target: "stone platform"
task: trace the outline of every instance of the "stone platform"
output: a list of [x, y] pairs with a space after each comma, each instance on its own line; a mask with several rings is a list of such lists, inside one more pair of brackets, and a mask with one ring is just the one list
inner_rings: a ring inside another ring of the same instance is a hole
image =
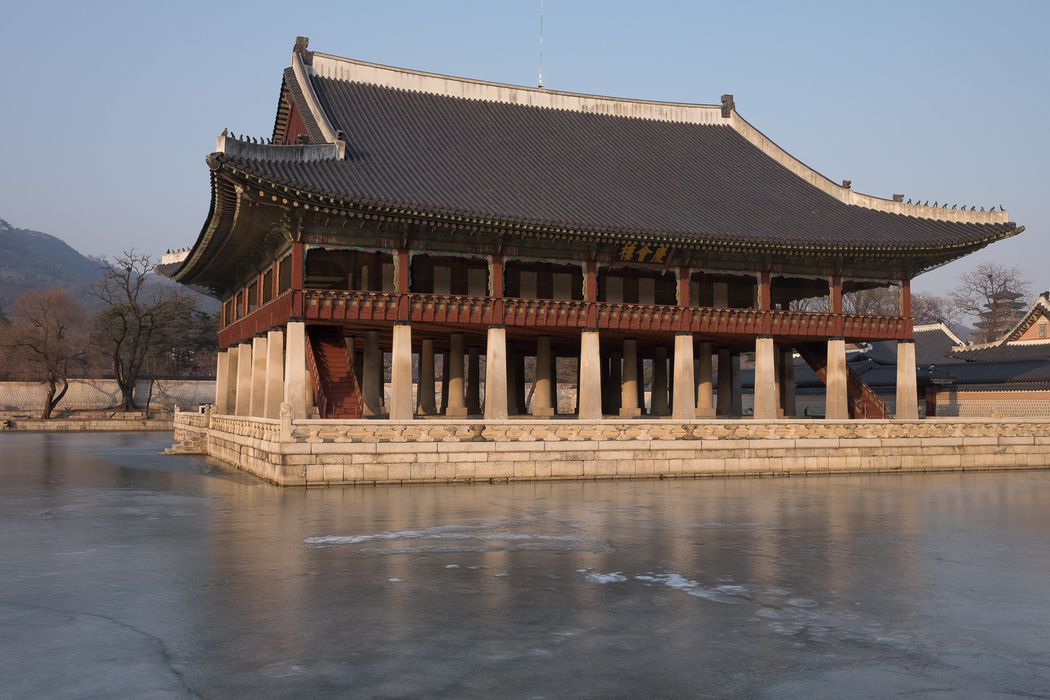
[[875, 420], [683, 421], [535, 421], [529, 420], [359, 421], [267, 419], [213, 414], [179, 413], [175, 415], [175, 452], [205, 454], [281, 485], [355, 485], [620, 478], [692, 478], [738, 476], [780, 476], [884, 472], [922, 472], [1044, 468], [1050, 465], [1050, 419], [930, 419], [918, 421]]

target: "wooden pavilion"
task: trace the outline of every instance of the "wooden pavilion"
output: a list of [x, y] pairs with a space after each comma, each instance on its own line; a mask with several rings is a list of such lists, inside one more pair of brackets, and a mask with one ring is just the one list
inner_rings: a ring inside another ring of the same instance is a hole
[[[415, 415], [551, 416], [558, 411], [557, 381], [574, 384], [576, 418], [667, 416], [682, 420], [739, 413], [740, 353], [755, 354], [755, 419], [794, 415], [792, 353], [799, 353], [827, 385], [827, 418], [885, 417], [885, 404], [846, 366], [846, 342], [897, 340], [899, 367], [915, 368], [909, 284], [913, 276], [1022, 231], [1003, 211], [975, 211], [876, 198], [832, 182], [787, 154], [738, 115], [731, 94], [713, 106], [618, 99], [475, 81], [376, 65], [309, 51], [300, 37], [284, 74], [272, 137], [255, 139], [224, 132], [210, 156], [212, 200], [208, 218], [194, 246], [157, 268], [164, 275], [222, 300], [217, 412], [276, 419], [284, 402], [295, 417], [411, 419]], [[899, 314], [888, 317], [843, 313], [842, 294], [889, 285], [900, 292]], [[897, 418], [917, 417], [916, 374], [910, 370], [897, 379]], [[575, 358], [573, 377], [558, 376], [558, 358]], [[384, 354], [390, 356], [390, 401], [384, 400]], [[536, 359], [526, 378], [525, 357]]]

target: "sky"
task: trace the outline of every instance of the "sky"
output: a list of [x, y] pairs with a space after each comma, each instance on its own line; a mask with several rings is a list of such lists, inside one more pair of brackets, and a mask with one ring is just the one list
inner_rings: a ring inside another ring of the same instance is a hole
[[[1050, 179], [1046, 115], [1050, 114], [1050, 1], [952, 2], [712, 2], [543, 0], [543, 83], [549, 89], [640, 99], [717, 104], [722, 93], [734, 94], [737, 113], [798, 159], [836, 182], [849, 178], [858, 192], [989, 208], [1004, 205], [1025, 233], [916, 278], [912, 290], [942, 294], [955, 285], [956, 276], [988, 261], [1019, 266], [1035, 293], [1050, 288], [1050, 215], [1042, 204]], [[14, 226], [54, 234], [85, 255], [114, 255], [131, 248], [153, 255], [194, 244], [208, 213], [210, 190], [206, 158], [224, 128], [261, 137], [272, 133], [282, 77], [297, 35], [308, 36], [315, 51], [395, 66], [489, 81], [536, 86], [540, 64], [540, 0], [459, 1], [311, 2], [64, 2], [0, 0], [0, 65], [5, 66], [0, 113], [0, 217]]]

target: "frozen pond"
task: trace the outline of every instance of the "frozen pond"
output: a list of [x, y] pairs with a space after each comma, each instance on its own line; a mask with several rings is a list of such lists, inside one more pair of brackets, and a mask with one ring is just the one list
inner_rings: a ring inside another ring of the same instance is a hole
[[731, 480], [594, 482], [282, 490], [199, 458], [159, 456], [172, 437], [162, 433], [56, 435], [7, 433], [0, 443], [0, 698], [898, 698], [1050, 697], [1050, 472]]

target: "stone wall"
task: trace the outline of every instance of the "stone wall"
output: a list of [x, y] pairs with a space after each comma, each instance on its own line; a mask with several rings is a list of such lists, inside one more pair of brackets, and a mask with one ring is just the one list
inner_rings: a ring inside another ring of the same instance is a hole
[[670, 421], [473, 421], [421, 420], [408, 422], [263, 419], [179, 413], [175, 417], [176, 441], [188, 451], [200, 451], [282, 485], [445, 483], [491, 481], [626, 478], [688, 478], [738, 476], [779, 476], [872, 472], [947, 471], [1050, 467], [1050, 420], [985, 420], [933, 419], [921, 421], [701, 421], [690, 423]]
[[[197, 410], [198, 405], [215, 403], [215, 381], [168, 380], [155, 380], [150, 410], [172, 411], [176, 405], [183, 411]], [[115, 380], [74, 379], [70, 381], [69, 389], [54, 411], [56, 416], [65, 411], [101, 410], [120, 405], [120, 392]], [[39, 414], [43, 407], [46, 396], [46, 385], [42, 383], [16, 382], [0, 382], [0, 414]], [[144, 406], [150, 389], [148, 380], [140, 380], [136, 386], [135, 396], [136, 405]]]

